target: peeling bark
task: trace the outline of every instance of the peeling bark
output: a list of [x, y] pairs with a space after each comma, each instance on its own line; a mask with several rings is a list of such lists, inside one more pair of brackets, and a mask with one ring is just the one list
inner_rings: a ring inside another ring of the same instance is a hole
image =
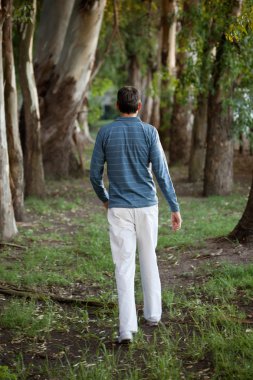
[[87, 86], [89, 82], [93, 66], [95, 53], [102, 20], [106, 0], [94, 1], [87, 9], [83, 1], [76, 0], [74, 6], [60, 58], [56, 66], [50, 87], [44, 99], [44, 107], [45, 111], [42, 115], [42, 138], [44, 167], [47, 175], [53, 177], [63, 177], [69, 175], [69, 160], [71, 149], [71, 138], [75, 120]]
[[227, 237], [233, 240], [237, 240], [242, 243], [253, 242], [253, 175], [252, 177], [252, 181], [251, 188], [247, 204], [244, 212], [241, 219], [240, 220], [237, 225], [234, 229]]
[[19, 134], [18, 119], [18, 115], [17, 94], [15, 72], [12, 41], [12, 0], [3, 0], [2, 3], [6, 13], [6, 17], [4, 21], [3, 30], [3, 50], [4, 70], [5, 88], [4, 86], [5, 107], [6, 123], [8, 147], [9, 161], [10, 166], [11, 188], [15, 219], [18, 221], [22, 221], [24, 217], [24, 184], [23, 161], [23, 156]]
[[4, 102], [3, 72], [2, 49], [2, 30], [4, 18], [3, 2], [0, 0], [0, 239], [3, 240], [12, 238], [17, 232], [17, 229], [15, 220], [10, 187], [9, 162], [7, 142], [6, 129]]
[[44, 173], [42, 161], [42, 157], [40, 137], [40, 117], [38, 97], [33, 68], [32, 53], [34, 28], [35, 24], [36, 6], [36, 0], [33, 0], [33, 6], [29, 21], [21, 25], [20, 54], [19, 70], [20, 74], [20, 82], [23, 98], [24, 105], [25, 129], [26, 140], [25, 143], [26, 147], [25, 152], [25, 195], [43, 196], [45, 191], [44, 178]]

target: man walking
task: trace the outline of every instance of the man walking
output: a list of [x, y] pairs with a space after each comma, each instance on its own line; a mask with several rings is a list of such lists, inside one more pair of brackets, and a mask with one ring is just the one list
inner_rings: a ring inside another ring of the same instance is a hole
[[[155, 185], [152, 176], [153, 172], [171, 210], [172, 229], [175, 231], [181, 228], [181, 218], [177, 199], [169, 173], [167, 164], [157, 131], [153, 126], [142, 122], [137, 115], [141, 107], [140, 95], [136, 88], [129, 86], [119, 89], [117, 99], [117, 106], [121, 115], [113, 122], [101, 128], [97, 136], [91, 162], [90, 175], [90, 180], [97, 195], [108, 211], [108, 220], [110, 228], [110, 242], [115, 271], [118, 295], [119, 311], [119, 343], [127, 343], [132, 341], [132, 334], [138, 330], [134, 290], [135, 262], [136, 246], [138, 247], [144, 303], [144, 317], [150, 326], [155, 326], [160, 322], [162, 312], [161, 301], [161, 287], [155, 250], [157, 245], [158, 223], [158, 202]], [[105, 161], [107, 165], [107, 170], [109, 181], [109, 195], [105, 188], [102, 177]]]

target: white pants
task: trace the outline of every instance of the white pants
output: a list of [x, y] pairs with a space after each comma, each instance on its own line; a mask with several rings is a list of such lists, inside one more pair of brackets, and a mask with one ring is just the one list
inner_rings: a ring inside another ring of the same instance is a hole
[[110, 228], [110, 240], [112, 255], [115, 266], [115, 271], [118, 295], [119, 311], [119, 329], [121, 334], [127, 332], [137, 332], [137, 320], [134, 289], [135, 265], [136, 243], [138, 247], [144, 303], [144, 319], [151, 321], [159, 321], [161, 317], [161, 286], [155, 249], [157, 244], [158, 222], [158, 205], [142, 208], [112, 208], [108, 210], [108, 220]]

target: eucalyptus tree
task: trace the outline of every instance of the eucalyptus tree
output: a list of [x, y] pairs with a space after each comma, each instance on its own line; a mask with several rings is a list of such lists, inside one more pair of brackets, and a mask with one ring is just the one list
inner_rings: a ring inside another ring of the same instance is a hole
[[43, 196], [45, 192], [44, 173], [42, 158], [41, 141], [40, 137], [41, 129], [38, 95], [35, 81], [33, 63], [33, 41], [35, 25], [37, 4], [36, 0], [32, 0], [27, 6], [28, 11], [26, 19], [20, 20], [20, 26], [19, 30], [21, 35], [19, 45], [19, 74], [21, 90], [22, 90], [25, 124], [25, 151], [24, 156], [25, 178], [25, 194], [28, 195]]
[[241, 242], [253, 242], [253, 175], [252, 177], [252, 182], [250, 191], [247, 204], [242, 216], [238, 223], [234, 229], [228, 236], [229, 238], [233, 240], [237, 240]]
[[19, 134], [18, 117], [17, 93], [13, 49], [13, 42], [12, 44], [13, 35], [12, 31], [13, 25], [13, 7], [12, 0], [3, 0], [2, 4], [5, 11], [5, 17], [3, 27], [3, 50], [4, 72], [4, 80], [5, 84], [4, 89], [6, 125], [7, 132], [8, 150], [10, 169], [10, 179], [13, 205], [15, 214], [15, 219], [20, 222], [24, 217], [24, 180], [23, 157]]
[[189, 129], [191, 121], [193, 92], [192, 80], [190, 72], [192, 67], [194, 64], [194, 56], [195, 52], [192, 46], [194, 37], [196, 30], [196, 24], [199, 13], [198, 9], [200, 5], [198, 0], [183, 0], [178, 13], [178, 27], [176, 57], [176, 84], [173, 99], [170, 126], [168, 133], [169, 135], [169, 150], [170, 164], [183, 163], [188, 162], [189, 156], [190, 138]]
[[17, 233], [17, 229], [14, 214], [11, 191], [10, 186], [10, 181], [9, 162], [7, 142], [6, 129], [4, 93], [3, 61], [2, 56], [3, 29], [3, 25], [6, 14], [6, 9], [2, 0], [0, 0], [0, 184], [1, 182], [0, 191], [0, 239], [2, 240], [11, 238]]
[[47, 92], [54, 69], [59, 60], [64, 43], [65, 38], [70, 18], [73, 8], [74, 0], [63, 1], [61, 0], [54, 0], [53, 5], [51, 0], [44, 0], [42, 6], [38, 28], [36, 33], [35, 44], [35, 49], [34, 64], [36, 83], [38, 91], [39, 97], [43, 98]]
[[172, 0], [161, 0], [161, 71], [160, 100], [160, 125], [159, 132], [162, 144], [165, 150], [169, 150], [169, 136], [168, 132], [169, 126], [170, 112], [173, 94], [173, 79], [175, 76], [176, 54], [176, 18], [177, 10], [176, 1]]
[[205, 9], [205, 5], [203, 2], [198, 8], [196, 15], [197, 19], [194, 37], [196, 49], [196, 59], [195, 68], [197, 68], [197, 75], [195, 79], [195, 88], [196, 98], [194, 112], [194, 120], [192, 128], [192, 133], [190, 153], [189, 164], [189, 180], [192, 182], [203, 180], [205, 162], [206, 152], [207, 119], [208, 101], [208, 95], [210, 88], [210, 82], [212, 66], [212, 51], [214, 50], [215, 40], [213, 37], [213, 26], [214, 28], [213, 20]]
[[[232, 98], [237, 78], [242, 68], [233, 66], [238, 47], [238, 43], [235, 38], [236, 34], [236, 30], [240, 25], [245, 17], [242, 13], [243, 0], [235, 0], [224, 5], [222, 16], [224, 21], [216, 20], [216, 34], [219, 38], [218, 44], [212, 71], [212, 87], [209, 93], [208, 102], [208, 119], [207, 142], [207, 148], [204, 181], [204, 195], [220, 194], [227, 194], [231, 192], [233, 184], [233, 135], [232, 130], [233, 116], [233, 112], [230, 100]], [[214, 6], [212, 10], [214, 16], [216, 11]], [[216, 7], [220, 6], [217, 1]], [[223, 10], [219, 9], [220, 13]]]
[[42, 104], [41, 120], [42, 126], [42, 134], [43, 160], [45, 171], [47, 175], [57, 177], [67, 176], [69, 173], [69, 161], [71, 150], [71, 135], [80, 104], [83, 100], [83, 96], [90, 79], [92, 70], [97, 43], [104, 11], [106, 0], [94, 0], [90, 1], [80, 0], [75, 0], [61, 52], [56, 64], [46, 92], [41, 100]]

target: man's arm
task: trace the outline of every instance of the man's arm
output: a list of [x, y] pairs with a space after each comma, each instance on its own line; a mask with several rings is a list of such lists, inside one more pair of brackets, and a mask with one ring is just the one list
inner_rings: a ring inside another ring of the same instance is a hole
[[165, 155], [162, 147], [160, 141], [159, 136], [157, 130], [154, 129], [151, 143], [150, 154], [150, 161], [152, 164], [152, 169], [154, 173], [160, 188], [169, 204], [172, 213], [171, 215], [172, 229], [175, 231], [181, 228], [181, 222], [182, 222], [180, 213], [179, 206], [176, 195], [170, 175]]
[[104, 185], [103, 180], [104, 165], [105, 161], [105, 156], [103, 148], [102, 139], [100, 133], [98, 133], [96, 140], [95, 145], [92, 156], [90, 168], [90, 180], [95, 191], [98, 197], [102, 202], [108, 206], [109, 195]]

